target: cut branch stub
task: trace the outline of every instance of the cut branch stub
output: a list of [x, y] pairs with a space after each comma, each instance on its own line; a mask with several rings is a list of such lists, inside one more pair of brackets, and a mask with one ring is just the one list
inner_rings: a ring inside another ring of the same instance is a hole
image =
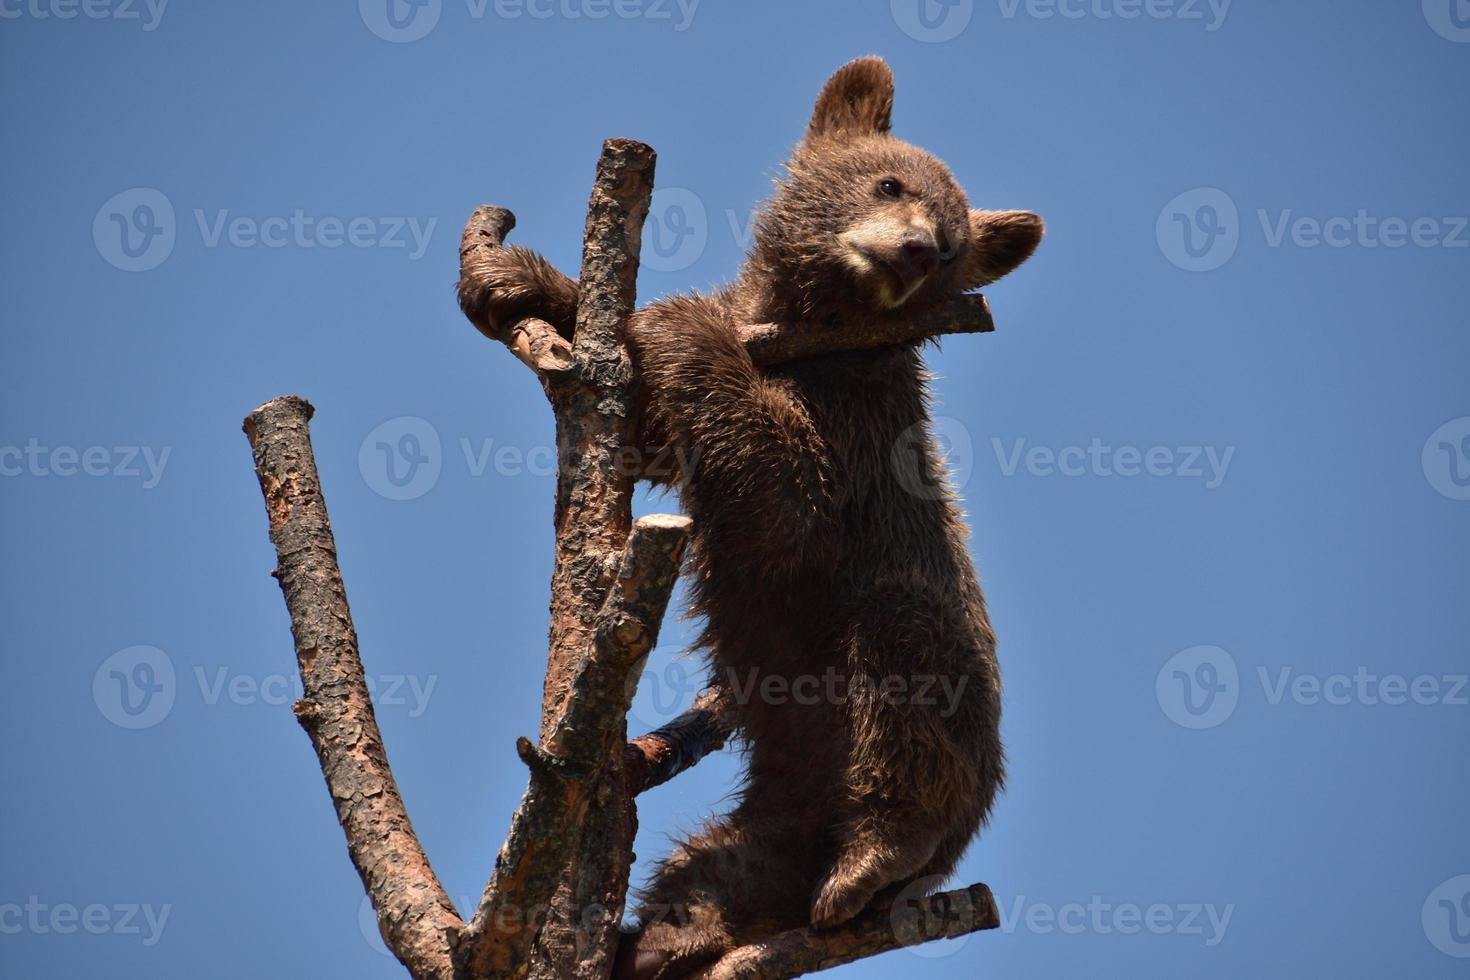
[[621, 742], [629, 696], [629, 681], [657, 639], [660, 624], [679, 570], [689, 530], [688, 518], [654, 514], [639, 520], [630, 536], [616, 581], [598, 618], [595, 644], [578, 666], [564, 714], [553, 738], [540, 748], [521, 738], [516, 749], [531, 771], [529, 784], [474, 918], [462, 933], [460, 949], [465, 974], [476, 977], [514, 974], [529, 955], [536, 933], [526, 926], [544, 918], [580, 839], [579, 833], [602, 777], [607, 743]]
[[984, 295], [966, 293], [916, 317], [872, 322], [864, 325], [779, 324], [773, 323], [744, 325], [741, 329], [742, 340], [755, 363], [768, 366], [833, 352], [860, 350], [921, 341], [951, 334], [992, 332], [994, 323]]
[[490, 321], [486, 308], [486, 295], [492, 288], [486, 258], [491, 252], [503, 249], [505, 238], [515, 226], [515, 217], [508, 209], [487, 205], [479, 208], [471, 215], [463, 232], [460, 249], [461, 274], [458, 286], [458, 296], [461, 309], [473, 325], [485, 336], [502, 342], [525, 364], [540, 375], [554, 377], [572, 368], [571, 344], [561, 336], [552, 325], [538, 318], [528, 317], [497, 331]]
[[310, 441], [311, 405], [292, 395], [268, 402], [248, 415], [243, 426], [252, 448], [279, 565], [275, 572], [288, 608], [304, 694], [293, 710], [313, 743], [347, 841], [349, 854], [375, 907], [385, 942], [416, 980], [452, 980], [450, 941], [462, 923], [434, 873], [413, 830], [388, 763], [369, 695]]
[[626, 769], [631, 792], [636, 795], [660, 785], [696, 764], [707, 755], [722, 748], [733, 733], [732, 703], [728, 691], [722, 687], [715, 687], [701, 693], [688, 710], [659, 728], [628, 742]]
[[490, 322], [486, 307], [486, 295], [492, 288], [486, 269], [485, 255], [503, 248], [505, 238], [516, 225], [515, 215], [507, 209], [486, 204], [476, 209], [467, 222], [462, 234], [460, 249], [461, 276], [457, 288], [460, 307], [469, 321], [487, 337], [498, 340], [502, 339]]

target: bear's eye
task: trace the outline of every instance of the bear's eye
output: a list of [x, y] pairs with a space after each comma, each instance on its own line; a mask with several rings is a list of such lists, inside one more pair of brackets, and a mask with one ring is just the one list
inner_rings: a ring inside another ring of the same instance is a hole
[[901, 196], [903, 189], [902, 185], [897, 179], [891, 178], [884, 178], [878, 182], [876, 188], [879, 196], [896, 199]]

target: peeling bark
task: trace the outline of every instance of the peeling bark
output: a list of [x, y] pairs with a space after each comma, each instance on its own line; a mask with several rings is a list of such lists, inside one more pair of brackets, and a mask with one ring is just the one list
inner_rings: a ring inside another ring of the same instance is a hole
[[251, 444], [279, 565], [275, 570], [289, 612], [304, 695], [293, 708], [314, 746], [348, 844], [349, 854], [375, 907], [383, 940], [416, 979], [453, 980], [449, 943], [462, 922], [428, 862], [411, 825], [388, 762], [367, 686], [308, 433], [314, 409], [300, 397], [283, 397], [264, 404], [249, 415], [243, 426]]

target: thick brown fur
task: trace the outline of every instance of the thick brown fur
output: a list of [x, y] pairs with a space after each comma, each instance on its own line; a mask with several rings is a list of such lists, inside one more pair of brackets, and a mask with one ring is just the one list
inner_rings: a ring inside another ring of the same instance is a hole
[[[926, 377], [918, 345], [829, 355], [768, 369], [755, 367], [737, 337], [740, 322], [804, 322], [820, 330], [916, 312], [1004, 276], [1028, 257], [1042, 238], [1042, 220], [1027, 212], [975, 212], [941, 161], [889, 135], [893, 76], [879, 58], [863, 58], [842, 67], [824, 87], [807, 133], [757, 223], [753, 248], [737, 281], [713, 296], [681, 296], [653, 304], [634, 315], [629, 339], [643, 394], [643, 438], [650, 460], [669, 447], [691, 462], [678, 487], [696, 528], [690, 582], [714, 679], [734, 691], [749, 767], [736, 808], [679, 844], [642, 892], [639, 929], [625, 938], [615, 977], [648, 980], [682, 977], [731, 949], [787, 928], [843, 923], [883, 891], [926, 876], [946, 877], [984, 822], [1003, 780], [999, 679], [993, 634], [966, 545], [967, 531], [931, 436]], [[575, 317], [575, 285], [528, 250], [507, 250], [492, 318], [541, 315], [569, 334]]]

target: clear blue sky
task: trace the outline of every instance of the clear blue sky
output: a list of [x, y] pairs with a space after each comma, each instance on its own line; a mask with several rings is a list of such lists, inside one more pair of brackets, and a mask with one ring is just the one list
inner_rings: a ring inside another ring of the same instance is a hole
[[[536, 729], [551, 548], [550, 412], [528, 371], [465, 324], [453, 300], [458, 230], [474, 206], [495, 201], [520, 216], [517, 238], [573, 271], [592, 169], [603, 137], [632, 136], [656, 146], [661, 194], [645, 247], [644, 299], [719, 282], [737, 269], [749, 220], [829, 72], [855, 55], [881, 53], [898, 76], [897, 132], [948, 160], [978, 206], [1034, 208], [1050, 229], [1035, 259], [990, 292], [999, 332], [951, 340], [933, 359], [939, 411], [974, 527], [973, 547], [1002, 641], [1011, 785], [957, 878], [990, 882], [1006, 911], [1004, 930], [840, 969], [841, 977], [1461, 977], [1470, 951], [1467, 638], [1470, 634], [1469, 192], [1470, 7], [1462, 0], [1252, 2], [963, 0], [959, 3], [527, 0], [331, 3], [179, 4], [0, 0], [3, 355], [0, 360], [0, 477], [6, 682], [0, 689], [5, 801], [0, 811], [0, 975], [79, 978], [402, 977], [399, 966], [363, 935], [360, 892], [308, 742], [289, 712], [294, 658], [241, 417], [270, 396], [298, 392], [316, 403], [315, 444], [381, 723], [416, 826], [451, 896], [478, 896], [525, 781], [512, 740]], [[735, 763], [722, 756], [643, 799], [641, 866], [727, 794]], [[676, 657], [691, 627], [671, 621], [637, 700], [635, 727], [666, 720], [697, 687], [693, 665]]]

